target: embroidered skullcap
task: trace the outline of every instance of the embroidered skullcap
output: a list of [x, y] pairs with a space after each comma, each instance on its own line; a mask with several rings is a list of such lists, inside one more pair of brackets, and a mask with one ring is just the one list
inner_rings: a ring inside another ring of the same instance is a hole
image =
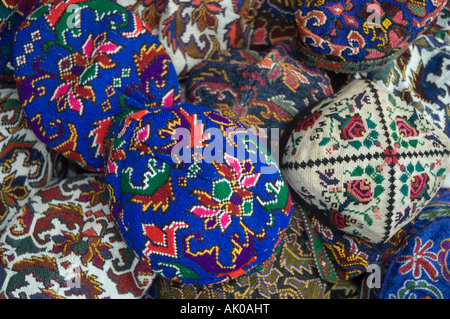
[[311, 65], [333, 71], [345, 73], [354, 73], [360, 71], [371, 71], [379, 68], [396, 58], [433, 22], [440, 11], [445, 7], [447, 0], [430, 1], [426, 0], [421, 2], [392, 0], [386, 1], [371, 1], [330, 0], [326, 1], [297, 1], [295, 16], [302, 46], [299, 52], [303, 61]]
[[279, 244], [289, 222], [292, 212], [290, 193], [276, 162], [271, 155], [253, 134], [240, 123], [206, 107], [185, 103], [175, 107], [157, 108], [128, 113], [114, 123], [109, 134], [110, 139], [107, 143], [106, 186], [112, 213], [126, 241], [139, 257], [148, 259], [153, 270], [164, 277], [186, 283], [210, 284], [220, 282], [242, 275], [268, 259]]
[[137, 16], [121, 6], [108, 0], [85, 1], [72, 0], [61, 2], [49, 2], [38, 7], [29, 15], [17, 33], [13, 49], [13, 61], [20, 101], [25, 111], [30, 127], [41, 140], [50, 147], [88, 170], [102, 170], [104, 166], [103, 154], [104, 150], [103, 141], [108, 127], [114, 116], [121, 112], [124, 106], [139, 108], [158, 106], [170, 106], [179, 101], [179, 90], [177, 77], [169, 56], [163, 46]]
[[234, 50], [219, 53], [195, 67], [190, 73], [187, 83], [187, 95], [189, 102], [206, 106], [221, 111], [223, 115], [233, 118], [248, 126], [256, 126], [267, 129], [276, 128], [282, 131], [298, 112], [306, 107], [313, 105], [332, 94], [333, 90], [329, 79], [325, 72], [311, 68], [299, 62], [296, 56], [295, 49], [299, 44], [294, 40], [285, 40], [274, 47], [264, 56], [256, 51], [244, 50]]
[[281, 167], [289, 184], [319, 222], [334, 231], [341, 231], [347, 234], [356, 236], [372, 243], [383, 243], [389, 240], [395, 233], [414, 219], [437, 192], [449, 171], [450, 139], [420, 112], [402, 101], [384, 88], [371, 81], [358, 80], [353, 82], [338, 93], [320, 103], [295, 119], [282, 141], [283, 157], [281, 161]]

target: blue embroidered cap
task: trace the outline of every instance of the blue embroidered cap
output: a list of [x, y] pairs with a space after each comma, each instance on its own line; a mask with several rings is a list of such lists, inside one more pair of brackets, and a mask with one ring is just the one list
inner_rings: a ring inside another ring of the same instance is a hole
[[156, 106], [170, 106], [179, 102], [180, 97], [177, 77], [170, 58], [163, 46], [137, 16], [125, 8], [108, 0], [85, 1], [72, 0], [68, 1], [50, 1], [35, 8], [18, 30], [13, 48], [13, 62], [20, 101], [28, 119], [29, 126], [42, 141], [50, 147], [88, 170], [102, 170], [104, 166], [103, 156], [104, 148], [103, 141], [108, 127], [113, 117], [121, 112], [125, 106], [134, 107], [139, 109]]
[[160, 107], [125, 114], [112, 125], [107, 145], [106, 183], [111, 211], [126, 241], [139, 257], [148, 259], [154, 271], [165, 277], [187, 283], [207, 284], [225, 281], [245, 273], [269, 258], [278, 245], [288, 225], [292, 212], [291, 198], [286, 184], [273, 157], [260, 141], [240, 123], [206, 107], [184, 103], [173, 107], [164, 108]]

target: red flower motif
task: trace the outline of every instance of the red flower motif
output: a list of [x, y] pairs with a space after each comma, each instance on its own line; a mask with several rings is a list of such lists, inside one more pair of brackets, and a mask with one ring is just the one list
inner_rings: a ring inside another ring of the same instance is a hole
[[121, 47], [106, 39], [106, 33], [102, 33], [93, 39], [91, 33], [81, 47], [83, 53], [75, 52], [58, 60], [58, 68], [60, 75], [61, 83], [54, 91], [50, 100], [57, 102], [58, 111], [63, 111], [68, 107], [82, 116], [84, 107], [83, 100], [90, 100], [94, 102], [96, 97], [93, 87], [88, 83], [95, 78], [98, 77], [99, 69], [109, 69], [116, 65], [109, 56], [116, 53], [121, 50]]
[[362, 203], [366, 203], [371, 201], [373, 197], [372, 189], [370, 180], [364, 179], [360, 179], [362, 180], [356, 180], [348, 181], [346, 185], [346, 195], [357, 204]]
[[195, 188], [192, 192], [197, 196], [198, 200], [201, 205], [194, 206], [190, 211], [195, 215], [207, 220], [206, 225], [209, 230], [219, 226], [222, 231], [226, 231], [232, 221], [232, 215], [240, 218], [251, 216], [253, 212], [253, 192], [249, 190], [257, 185], [261, 173], [255, 173], [253, 163], [248, 160], [240, 163], [238, 159], [226, 154], [225, 159], [226, 163], [215, 163], [214, 165], [222, 178], [213, 182], [211, 194]]
[[299, 123], [296, 129], [295, 128], [295, 132], [298, 132], [302, 130], [306, 130], [310, 129], [319, 118], [321, 116], [321, 112], [316, 112]]
[[426, 173], [422, 173], [422, 174], [414, 176], [414, 180], [411, 183], [410, 199], [420, 199], [424, 196], [426, 200], [430, 198], [427, 192], [428, 188], [428, 184], [429, 177]]
[[357, 138], [362, 137], [365, 135], [366, 131], [362, 118], [358, 115], [359, 116], [350, 117], [345, 119], [341, 126], [342, 134], [342, 138], [345, 140], [351, 140]]
[[335, 210], [331, 210], [331, 218], [332, 222], [336, 227], [340, 229], [345, 228], [349, 226], [349, 222], [348, 219], [343, 216], [340, 212]]
[[398, 257], [396, 261], [403, 264], [399, 269], [400, 274], [404, 275], [411, 271], [415, 279], [419, 279], [422, 275], [422, 268], [432, 281], [438, 281], [438, 272], [437, 270], [431, 261], [436, 261], [437, 257], [435, 253], [431, 252], [427, 252], [433, 245], [433, 240], [428, 240], [422, 247], [422, 242], [421, 238], [417, 237], [415, 239], [415, 244], [412, 255]]
[[403, 118], [399, 117], [398, 116], [395, 120], [400, 136], [404, 138], [405, 137], [413, 137], [418, 136], [418, 133], [414, 125], [407, 120]]

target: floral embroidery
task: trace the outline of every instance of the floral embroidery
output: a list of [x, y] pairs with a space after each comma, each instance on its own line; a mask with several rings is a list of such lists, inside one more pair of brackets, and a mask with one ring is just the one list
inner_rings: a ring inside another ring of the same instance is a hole
[[357, 180], [348, 181], [346, 185], [346, 194], [348, 198], [349, 198], [357, 204], [362, 203], [367, 203], [371, 201], [373, 197], [372, 189], [371, 185], [371, 181], [367, 179], [363, 179]]
[[411, 271], [415, 279], [418, 279], [422, 277], [422, 270], [434, 281], [438, 281], [438, 272], [432, 262], [437, 260], [436, 254], [428, 250], [432, 248], [433, 244], [433, 240], [429, 240], [422, 245], [422, 241], [420, 237], [415, 237], [415, 244], [413, 254], [408, 256], [402, 256], [397, 258], [397, 262], [404, 264], [399, 268], [399, 272], [403, 275]]
[[211, 194], [198, 189], [194, 189], [194, 193], [202, 205], [192, 207], [191, 212], [195, 215], [205, 219], [205, 229], [213, 229], [219, 226], [223, 233], [232, 222], [232, 216], [238, 217], [251, 216], [253, 209], [253, 194], [249, 189], [256, 186], [261, 173], [253, 173], [254, 165], [248, 160], [239, 163], [238, 159], [226, 154], [224, 159], [227, 164], [221, 163], [213, 163], [219, 174], [224, 177], [212, 182], [212, 192]]
[[315, 113], [311, 115], [299, 123], [296, 129], [295, 128], [295, 132], [304, 131], [305, 131], [311, 128], [314, 124], [320, 117], [321, 116], [321, 112], [315, 112]]
[[397, 117], [395, 120], [399, 133], [402, 138], [409, 137], [413, 137], [418, 136], [418, 132], [417, 131], [413, 124], [411, 123], [406, 119], [401, 117]]
[[428, 200], [430, 197], [427, 192], [429, 188], [428, 184], [429, 178], [429, 176], [425, 173], [423, 173], [419, 175], [413, 176], [413, 180], [411, 182], [411, 188], [410, 195], [411, 199], [418, 200], [424, 198]]
[[58, 60], [58, 70], [60, 74], [61, 84], [56, 87], [51, 97], [51, 101], [57, 100], [58, 113], [64, 110], [68, 107], [72, 110], [82, 115], [84, 106], [82, 100], [90, 100], [94, 102], [96, 98], [94, 90], [92, 86], [87, 83], [98, 76], [99, 69], [108, 69], [117, 66], [108, 55], [114, 54], [120, 51], [121, 47], [106, 39], [106, 32], [98, 35], [93, 39], [91, 33], [82, 46], [82, 53], [78, 52], [73, 53]]
[[345, 140], [351, 140], [357, 138], [362, 137], [366, 134], [366, 130], [362, 119], [360, 115], [357, 116], [349, 117], [344, 120], [344, 121], [341, 125], [342, 134], [342, 138]]
[[206, 28], [216, 30], [218, 26], [218, 20], [216, 15], [224, 11], [218, 3], [223, 0], [195, 0], [191, 1], [191, 5], [195, 7], [192, 13], [192, 17], [194, 22], [196, 22], [199, 29], [202, 33]]

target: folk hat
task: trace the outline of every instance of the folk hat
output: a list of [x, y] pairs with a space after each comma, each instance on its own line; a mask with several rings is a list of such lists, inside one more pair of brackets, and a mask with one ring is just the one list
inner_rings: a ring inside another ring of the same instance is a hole
[[439, 13], [446, 5], [447, 0], [418, 2], [393, 0], [385, 1], [368, 1], [331, 0], [319, 2], [297, 1], [295, 16], [302, 45], [298, 52], [304, 62], [314, 66], [337, 72], [348, 73], [376, 70], [399, 56], [436, 18]]
[[281, 42], [264, 55], [256, 51], [244, 50], [233, 50], [219, 53], [195, 67], [190, 73], [187, 83], [187, 97], [189, 102], [202, 105], [219, 110], [225, 115], [234, 118], [245, 125], [268, 129], [278, 128], [282, 132], [287, 125], [300, 110], [313, 105], [332, 94], [333, 90], [329, 78], [325, 72], [311, 68], [299, 62], [295, 52], [298, 42], [294, 39]]
[[139, 257], [147, 259], [155, 272], [167, 278], [187, 283], [209, 284], [222, 282], [244, 274], [266, 261], [278, 246], [288, 225], [292, 212], [290, 193], [276, 162], [259, 139], [240, 123], [206, 107], [184, 103], [173, 107], [159, 107], [125, 114], [112, 125], [107, 144], [106, 187], [112, 213], [126, 241]]
[[337, 231], [360, 238], [370, 243], [381, 244], [390, 240], [397, 232], [414, 219], [437, 192], [449, 171], [450, 140], [444, 132], [428, 121], [422, 113], [402, 101], [384, 88], [370, 81], [359, 80], [353, 82], [334, 96], [327, 99], [297, 117], [283, 139], [282, 145], [286, 145], [282, 154], [281, 167], [289, 185], [320, 223], [329, 228], [332, 232]]
[[402, 248], [392, 259], [384, 274], [378, 298], [383, 299], [446, 299], [450, 298], [450, 274], [448, 266], [450, 257], [450, 238], [449, 234], [450, 224], [450, 217], [435, 219], [412, 236], [408, 240]]
[[104, 166], [103, 156], [104, 148], [103, 141], [108, 127], [113, 117], [121, 112], [125, 106], [139, 108], [158, 106], [170, 106], [179, 102], [179, 93], [178, 80], [172, 63], [164, 47], [137, 16], [125, 8], [109, 0], [89, 1], [70, 0], [62, 2], [49, 1], [36, 6], [18, 30], [13, 47], [13, 62], [20, 102], [28, 119], [29, 126], [42, 141], [53, 149], [74, 161], [84, 168], [94, 171], [102, 170]]

